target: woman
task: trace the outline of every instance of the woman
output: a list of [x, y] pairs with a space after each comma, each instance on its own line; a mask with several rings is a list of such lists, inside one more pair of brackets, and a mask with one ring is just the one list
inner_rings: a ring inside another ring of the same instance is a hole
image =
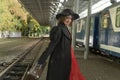
[[[43, 64], [45, 62], [49, 55], [50, 55], [50, 58], [48, 66], [47, 76], [46, 80], [75, 80], [70, 76], [73, 76], [74, 70], [70, 69], [73, 68], [72, 65], [71, 47], [71, 39], [72, 41], [71, 35], [67, 27], [72, 25], [73, 20], [74, 20], [80, 17], [79, 16], [79, 15], [75, 13], [70, 9], [66, 9], [64, 10], [60, 13], [56, 15], [56, 19], [58, 20], [58, 25], [52, 28], [51, 32], [50, 33], [50, 42], [47, 48], [41, 56], [38, 62], [38, 64]], [[84, 80], [83, 78], [82, 76], [79, 77], [82, 77], [81, 79], [78, 80]]]

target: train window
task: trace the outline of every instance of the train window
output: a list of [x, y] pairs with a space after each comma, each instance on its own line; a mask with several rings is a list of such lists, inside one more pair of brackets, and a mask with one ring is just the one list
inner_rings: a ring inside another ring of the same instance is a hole
[[120, 7], [119, 7], [115, 10], [117, 10], [116, 13], [116, 27], [120, 27]]
[[107, 28], [109, 25], [108, 26], [109, 22], [109, 17], [108, 13], [107, 13], [103, 15], [102, 20], [102, 26], [103, 28]]

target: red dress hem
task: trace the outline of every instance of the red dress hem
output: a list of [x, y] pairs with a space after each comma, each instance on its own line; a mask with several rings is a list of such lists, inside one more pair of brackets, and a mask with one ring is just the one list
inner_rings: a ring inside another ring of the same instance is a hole
[[79, 66], [76, 59], [74, 54], [74, 50], [71, 48], [71, 68], [69, 80], [86, 80], [84, 76], [82, 75], [80, 71]]

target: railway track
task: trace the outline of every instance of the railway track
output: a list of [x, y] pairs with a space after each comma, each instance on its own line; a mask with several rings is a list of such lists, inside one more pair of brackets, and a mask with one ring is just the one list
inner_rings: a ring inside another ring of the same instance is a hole
[[0, 73], [0, 80], [23, 80], [26, 73], [31, 67], [34, 63], [36, 60], [35, 60], [38, 56], [38, 54], [43, 43], [44, 43], [45, 39], [43, 38], [41, 38], [40, 41], [39, 41], [31, 47], [28, 49], [21, 55], [14, 59], [14, 61], [10, 63], [5, 66], [1, 66], [3, 67], [3, 69]]

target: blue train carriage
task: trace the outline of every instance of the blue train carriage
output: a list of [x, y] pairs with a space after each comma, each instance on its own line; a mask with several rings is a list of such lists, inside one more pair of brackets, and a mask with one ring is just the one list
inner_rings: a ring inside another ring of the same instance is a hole
[[[98, 51], [99, 47], [99, 13], [95, 14], [94, 13], [91, 17], [91, 23], [90, 28], [90, 32], [89, 45], [90, 49], [97, 49]], [[82, 44], [82, 46], [85, 46], [85, 36], [86, 32], [85, 34], [86, 26], [86, 21], [87, 17], [86, 17], [82, 19], [80, 19], [79, 24], [77, 27], [76, 40], [77, 43]]]
[[118, 4], [115, 4], [109, 7], [102, 11], [100, 18], [101, 18], [100, 21], [101, 25], [100, 26], [99, 32], [100, 36], [100, 41], [99, 39], [100, 43], [100, 49], [102, 53], [103, 54], [109, 56], [111, 58], [116, 59], [114, 60], [118, 59], [116, 60], [120, 59], [120, 3], [116, 3]]
[[80, 19], [78, 22], [77, 26], [76, 39], [76, 45], [80, 47], [80, 46], [84, 46], [85, 44], [85, 39], [84, 41], [85, 34], [85, 30], [86, 22], [86, 18], [82, 18], [84, 19]]

